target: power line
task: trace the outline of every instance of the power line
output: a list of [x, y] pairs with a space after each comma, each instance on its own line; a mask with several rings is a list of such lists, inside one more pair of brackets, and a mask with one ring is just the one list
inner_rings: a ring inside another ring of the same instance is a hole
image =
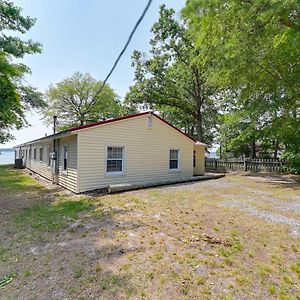
[[124, 46], [113, 65], [113, 66], [98, 90], [95, 94], [93, 101], [92, 100], [89, 106], [90, 107], [93, 103], [96, 97], [97, 97], [104, 87], [110, 76], [111, 76], [117, 65], [127, 48], [130, 43], [133, 36], [138, 27], [146, 14], [152, 2], [152, 0], [149, 0], [141, 15], [136, 23], [127, 40], [127, 41]]

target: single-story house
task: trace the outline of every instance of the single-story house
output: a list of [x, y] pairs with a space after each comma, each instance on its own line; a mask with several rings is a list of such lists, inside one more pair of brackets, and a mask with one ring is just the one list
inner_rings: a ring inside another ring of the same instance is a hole
[[205, 144], [196, 141], [171, 124], [152, 112], [141, 113], [103, 121], [70, 129], [32, 141], [14, 147], [16, 152], [16, 158], [22, 158], [24, 166], [34, 172], [76, 193], [105, 188], [111, 185], [126, 184], [145, 184], [153, 182], [165, 182], [178, 179], [183, 181], [196, 175], [203, 175], [205, 167]]

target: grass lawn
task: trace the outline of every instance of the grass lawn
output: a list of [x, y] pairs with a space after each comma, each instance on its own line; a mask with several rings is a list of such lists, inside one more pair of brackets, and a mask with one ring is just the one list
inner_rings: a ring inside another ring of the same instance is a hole
[[232, 174], [220, 179], [141, 190], [119, 194], [95, 197], [66, 194], [46, 187], [22, 171], [0, 166], [0, 285], [8, 278], [12, 278], [0, 290], [0, 299], [233, 299], [300, 299], [300, 185], [297, 177], [257, 175], [245, 174]]

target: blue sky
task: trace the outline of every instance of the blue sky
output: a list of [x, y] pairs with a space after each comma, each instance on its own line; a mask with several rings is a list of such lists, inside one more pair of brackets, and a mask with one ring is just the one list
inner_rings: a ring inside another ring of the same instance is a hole
[[[43, 46], [43, 53], [25, 57], [23, 62], [31, 68], [32, 74], [26, 78], [28, 82], [43, 92], [48, 88], [50, 84], [58, 82], [78, 71], [83, 73], [87, 72], [99, 80], [103, 80], [126, 41], [128, 36], [146, 4], [147, 0], [111, 0], [107, 1], [99, 0], [14, 0], [15, 4], [23, 8], [23, 14], [37, 18], [36, 25], [23, 37], [41, 42]], [[145, 51], [149, 50], [150, 28], [158, 18], [159, 6], [164, 3], [169, 7], [173, 8], [179, 13], [186, 0], [153, 0], [152, 5], [133, 38], [129, 47], [109, 80], [109, 84], [122, 97], [127, 93], [129, 86], [133, 84], [133, 70], [130, 57], [134, 49]], [[2, 147], [8, 147], [43, 136], [45, 133], [50, 134], [52, 130], [44, 125], [36, 112], [28, 112], [28, 120], [32, 126], [12, 133], [17, 139], [8, 143]]]

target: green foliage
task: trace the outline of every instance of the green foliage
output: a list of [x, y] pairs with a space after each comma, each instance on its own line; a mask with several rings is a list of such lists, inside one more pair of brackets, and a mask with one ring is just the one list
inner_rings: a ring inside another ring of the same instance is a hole
[[0, 288], [3, 288], [4, 287], [12, 281], [17, 275], [17, 273], [15, 272], [11, 272], [11, 273], [1, 278], [0, 279]]
[[300, 262], [297, 262], [297, 263], [291, 266], [291, 268], [297, 275], [300, 280]]
[[285, 151], [281, 156], [280, 158], [286, 162], [285, 166], [287, 167], [289, 172], [293, 173], [300, 174], [300, 153], [298, 152], [289, 151]]
[[12, 2], [1, 0], [0, 3], [0, 100], [0, 143], [3, 143], [13, 138], [9, 131], [14, 128], [19, 129], [28, 124], [25, 118], [25, 110], [31, 107], [35, 108], [44, 106], [45, 104], [42, 99], [42, 95], [34, 88], [23, 83], [23, 78], [25, 74], [30, 73], [30, 69], [22, 63], [15, 63], [16, 59], [20, 60], [27, 54], [41, 53], [41, 45], [30, 40], [26, 41], [21, 40], [19, 37], [6, 35], [11, 32], [21, 34], [25, 34], [35, 23], [35, 19], [21, 16], [21, 8], [15, 6]]
[[200, 141], [211, 142], [213, 138], [213, 130], [215, 126], [217, 112], [214, 101], [212, 97], [214, 90], [211, 86], [207, 84], [205, 63], [199, 64], [194, 59], [197, 55], [197, 50], [194, 44], [194, 37], [188, 29], [185, 19], [177, 20], [173, 9], [167, 9], [163, 4], [160, 8], [160, 15], [158, 21], [153, 25], [152, 30], [153, 36], [150, 42], [151, 48], [149, 57], [136, 50], [134, 50], [132, 58], [132, 64], [135, 68], [135, 85], [131, 87], [129, 92], [126, 96], [125, 102], [132, 103], [156, 110], [162, 112], [163, 116], [181, 128], [185, 128], [186, 132], [197, 137]]
[[102, 83], [101, 81], [97, 81], [89, 74], [83, 74], [76, 72], [70, 77], [50, 87], [46, 94], [48, 106], [46, 110], [43, 110], [44, 117], [47, 123], [51, 124], [54, 115], [58, 116], [59, 124], [59, 129], [64, 129], [79, 125], [82, 125], [98, 121], [106, 118], [119, 116], [122, 112], [122, 107], [120, 103], [119, 98], [112, 88], [108, 84], [103, 88], [102, 92], [98, 94], [97, 92]]
[[[224, 91], [220, 98], [223, 114], [229, 114], [229, 118], [224, 118], [221, 128], [220, 141], [230, 149], [238, 146], [251, 148], [252, 156], [256, 156], [255, 145], [268, 148], [276, 154], [282, 148], [291, 149], [299, 153], [300, 115], [300, 100], [299, 96], [300, 84], [300, 6], [299, 1], [293, 0], [282, 1], [254, 0], [247, 1], [231, 0], [226, 1], [218, 0], [213, 1], [205, 0], [189, 0], [183, 12], [184, 16], [189, 19], [189, 25], [197, 37], [197, 46], [200, 54], [196, 58], [200, 66], [204, 57], [209, 68], [208, 75], [208, 82], [216, 85]], [[229, 130], [233, 127], [234, 131]]]

